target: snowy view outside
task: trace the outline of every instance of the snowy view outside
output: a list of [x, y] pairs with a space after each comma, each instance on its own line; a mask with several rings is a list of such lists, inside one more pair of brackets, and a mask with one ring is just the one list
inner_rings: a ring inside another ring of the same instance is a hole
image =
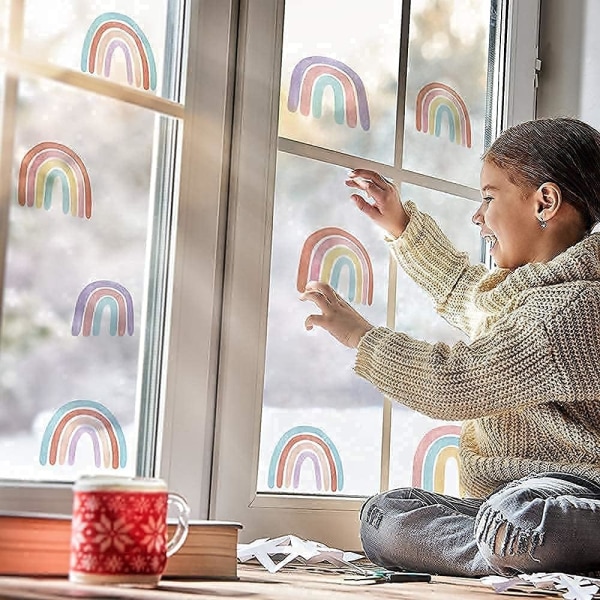
[[[19, 79], [14, 120], [3, 115], [3, 139], [12, 138], [12, 175], [0, 345], [0, 477], [14, 479], [71, 480], [81, 471], [135, 472], [138, 428], [136, 403], [149, 264], [148, 257], [154, 198], [155, 143], [158, 118], [155, 112], [44, 79], [24, 76]], [[23, 53], [30, 59], [48, 62], [81, 72], [91, 72], [90, 55], [105, 59], [95, 64], [95, 76], [104, 77], [107, 67], [111, 81], [161, 94], [168, 0], [155, 0], [151, 3], [134, 0], [108, 0], [100, 2], [25, 0], [23, 18]], [[7, 23], [9, 2], [3, 0], [0, 22]], [[171, 43], [177, 43], [177, 31], [173, 30]], [[77, 204], [85, 201], [83, 215]], [[3, 34], [2, 47], [9, 43]]]

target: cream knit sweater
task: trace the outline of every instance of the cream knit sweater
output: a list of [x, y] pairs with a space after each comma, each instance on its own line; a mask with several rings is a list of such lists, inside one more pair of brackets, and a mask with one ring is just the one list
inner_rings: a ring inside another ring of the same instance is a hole
[[417, 411], [437, 419], [463, 421], [460, 449], [461, 482], [466, 496], [483, 497], [503, 483], [532, 474], [550, 471], [578, 474], [600, 483], [600, 234], [592, 234], [547, 263], [528, 264], [515, 270], [497, 269], [490, 272], [482, 265], [470, 265], [466, 254], [457, 251], [429, 216], [419, 212], [411, 201], [404, 204], [411, 220], [401, 237], [387, 243], [402, 269], [430, 294], [440, 315], [470, 335], [471, 342], [449, 346], [443, 343], [430, 344], [383, 327], [374, 328], [360, 340], [354, 370], [389, 397]]

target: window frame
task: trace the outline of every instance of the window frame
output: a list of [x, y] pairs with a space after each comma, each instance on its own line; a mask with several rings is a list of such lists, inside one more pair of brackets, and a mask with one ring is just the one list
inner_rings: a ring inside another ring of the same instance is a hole
[[[160, 398], [157, 430], [146, 433], [156, 446], [156, 461], [142, 461], [140, 474], [160, 476], [189, 500], [193, 517], [242, 521], [242, 541], [292, 531], [313, 539], [330, 540], [345, 548], [357, 548], [358, 509], [363, 498], [314, 498], [256, 493], [264, 368], [268, 292], [271, 227], [275, 173], [284, 0], [194, 0], [188, 3], [189, 41], [179, 181], [179, 202], [173, 218], [175, 232], [170, 255], [164, 358], [157, 387]], [[502, 17], [507, 36], [499, 63], [508, 83], [499, 106], [503, 128], [535, 116], [535, 66], [540, 0], [510, 0]], [[24, 482], [0, 482], [0, 510], [68, 513], [71, 509], [71, 484]], [[0, 203], [0, 234], [7, 231], [8, 207]], [[246, 285], [247, 272], [256, 275], [257, 284]]]
[[[358, 513], [364, 499], [356, 497], [321, 497], [258, 493], [256, 483], [258, 468], [266, 335], [266, 307], [268, 303], [268, 285], [247, 286], [248, 276], [259, 282], [268, 282], [270, 273], [270, 248], [276, 157], [278, 149], [302, 155], [304, 146], [311, 157], [338, 164], [343, 155], [277, 137], [283, 12], [284, 0], [265, 0], [261, 3], [243, 0], [240, 15], [239, 60], [244, 62], [239, 70], [235, 109], [234, 156], [231, 191], [217, 412], [213, 490], [211, 496], [210, 518], [236, 520], [245, 524], [240, 539], [249, 541], [258, 537], [275, 536], [290, 532], [345, 549], [359, 549]], [[525, 0], [512, 0], [504, 4], [500, 25], [506, 33], [506, 42], [499, 50], [499, 75], [512, 87], [499, 97], [497, 108], [504, 128], [518, 119], [533, 118], [535, 93], [532, 63], [528, 58], [534, 54], [538, 42], [524, 31], [536, 30], [540, 11]], [[479, 201], [479, 191], [455, 184], [444, 185], [442, 190]], [[403, 181], [422, 184], [421, 175], [403, 173]], [[374, 166], [367, 160], [349, 157], [349, 165]], [[396, 176], [394, 169], [376, 165], [385, 176]], [[252, 340], [253, 353], [247, 351], [247, 340]], [[429, 177], [429, 187], [436, 187]]]
[[[167, 220], [172, 222], [174, 230], [169, 241], [153, 230], [154, 242], [165, 246], [166, 254], [157, 272], [147, 275], [153, 279], [146, 302], [160, 302], [162, 293], [166, 304], [162, 344], [148, 331], [143, 333], [141, 365], [146, 377], [139, 377], [137, 411], [145, 423], [141, 425], [136, 460], [137, 475], [162, 477], [189, 501], [193, 518], [207, 518], [213, 444], [215, 401], [228, 191], [228, 173], [231, 139], [232, 86], [234, 77], [237, 12], [237, 0], [186, 0], [184, 17], [188, 30], [185, 98], [182, 104], [162, 99], [153, 99], [148, 93], [125, 90], [124, 96], [160, 113], [164, 111], [179, 120], [175, 128], [159, 124], [156, 139], [170, 149], [180, 148], [178, 175], [165, 172], [171, 168], [160, 149], [156, 153], [155, 168], [167, 175], [155, 194], [173, 193], [178, 200]], [[0, 484], [0, 511], [70, 514], [72, 505], [71, 483], [2, 480]], [[0, 55], [0, 66], [7, 68], [5, 94], [16, 94], [19, 72], [66, 82], [73, 81], [85, 89], [108, 95], [123, 95], [123, 88], [109, 81], [96, 84], [94, 78], [58, 67], [14, 58], [20, 44], [20, 36], [13, 34], [7, 54]], [[0, 232], [7, 233], [12, 180], [5, 176], [0, 211]], [[3, 140], [3, 172], [12, 173], [12, 137], [6, 136]], [[23, 12], [12, 12], [11, 32], [19, 32]], [[0, 275], [3, 275], [5, 250], [0, 248]], [[147, 410], [141, 410], [141, 398], [146, 398]], [[190, 478], [190, 464], [198, 475]]]

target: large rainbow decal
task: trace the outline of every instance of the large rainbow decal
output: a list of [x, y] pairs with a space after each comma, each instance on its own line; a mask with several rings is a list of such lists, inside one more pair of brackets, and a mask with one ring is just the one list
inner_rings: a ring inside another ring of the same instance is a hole
[[458, 464], [458, 450], [461, 427], [454, 425], [443, 425], [430, 430], [422, 439], [416, 450], [413, 461], [413, 467], [412, 486], [439, 493], [444, 493], [445, 487], [445, 476], [446, 466], [449, 460], [454, 460]]
[[100, 403], [82, 400], [75, 400], [65, 404], [56, 411], [50, 420], [44, 432], [41, 445], [39, 459], [42, 465], [68, 464], [72, 466], [75, 462], [77, 446], [83, 435], [87, 435], [93, 444], [94, 460], [96, 468], [104, 467], [116, 469], [125, 467], [127, 462], [127, 452], [125, 439], [121, 426], [110, 411]]
[[268, 474], [268, 487], [289, 488], [297, 489], [299, 485], [302, 466], [307, 459], [311, 461], [315, 479], [315, 487], [318, 491], [333, 492], [342, 490], [344, 482], [342, 463], [336, 446], [322, 430], [311, 426], [297, 426], [287, 431], [281, 438], [274, 449], [271, 459]]
[[303, 292], [308, 281], [315, 280], [327, 282], [339, 292], [343, 272], [347, 273], [348, 283], [347, 297], [350, 302], [358, 302], [371, 305], [373, 300], [373, 267], [369, 256], [365, 248], [359, 240], [345, 230], [335, 227], [326, 227], [315, 232], [308, 237], [302, 249], [297, 276], [297, 291]]
[[18, 202], [22, 206], [50, 209], [55, 181], [60, 181], [62, 190], [62, 206], [64, 214], [90, 219], [92, 214], [92, 195], [90, 179], [86, 168], [80, 157], [70, 148], [57, 142], [46, 141], [33, 146], [26, 154], [21, 161], [18, 178]]
[[466, 104], [457, 92], [445, 84], [437, 82], [432, 82], [423, 87], [418, 93], [416, 101], [416, 130], [440, 137], [445, 115], [448, 128], [449, 140], [470, 149], [472, 143], [471, 122]]
[[121, 51], [125, 59], [128, 84], [139, 88], [156, 90], [157, 78], [155, 59], [147, 37], [134, 20], [124, 14], [113, 12], [106, 12], [95, 19], [86, 34], [81, 55], [81, 70], [92, 74], [97, 73], [106, 77], [110, 77], [111, 66], [114, 54], [117, 49]]
[[125, 287], [116, 282], [108, 280], [99, 280], [89, 284], [83, 288], [76, 301], [72, 323], [72, 335], [77, 337], [81, 333], [85, 336], [100, 334], [102, 317], [106, 307], [110, 314], [109, 331], [111, 336], [122, 336], [126, 333], [131, 336], [134, 332], [134, 310], [132, 297]]
[[344, 118], [348, 126], [354, 128], [357, 124], [357, 116], [360, 120], [361, 126], [366, 132], [370, 127], [370, 118], [366, 90], [363, 82], [356, 72], [343, 62], [331, 58], [320, 56], [311, 56], [301, 60], [294, 68], [291, 76], [288, 100], [288, 109], [292, 112], [296, 112], [300, 106], [301, 115], [308, 116], [312, 110], [314, 117], [320, 118], [322, 114], [322, 107], [324, 91], [328, 86], [332, 89], [334, 96], [334, 119], [339, 124], [344, 124]]

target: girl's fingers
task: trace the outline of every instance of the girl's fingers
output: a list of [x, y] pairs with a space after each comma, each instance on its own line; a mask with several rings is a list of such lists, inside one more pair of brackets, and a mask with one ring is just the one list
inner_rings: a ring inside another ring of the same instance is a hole
[[350, 197], [355, 203], [359, 210], [360, 210], [372, 218], [378, 217], [381, 213], [376, 207], [372, 205], [359, 195], [354, 194]]
[[309, 281], [306, 285], [304, 293], [301, 294], [300, 299], [303, 300], [311, 300], [323, 311], [334, 302], [337, 298], [335, 291], [328, 284], [317, 281]]
[[355, 169], [349, 173], [348, 179], [352, 180], [355, 178], [359, 178], [370, 181], [374, 185], [380, 189], [384, 190], [388, 189], [391, 184], [388, 180], [375, 171], [364, 169]]

